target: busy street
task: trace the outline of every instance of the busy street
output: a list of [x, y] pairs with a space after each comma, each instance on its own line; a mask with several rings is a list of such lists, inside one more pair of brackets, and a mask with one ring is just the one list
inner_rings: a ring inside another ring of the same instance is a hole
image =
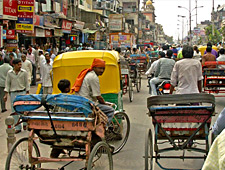
[[159, 170], [186, 170], [190, 169], [213, 170], [225, 170], [225, 46], [225, 5], [224, 0], [84, 0], [0, 0], [0, 142], [1, 147], [0, 158], [0, 169], [11, 170]]
[[[144, 148], [145, 138], [146, 132], [148, 128], [153, 128], [151, 118], [146, 114], [148, 111], [147, 106], [147, 97], [149, 97], [147, 84], [147, 80], [146, 78], [142, 80], [143, 83], [142, 88], [140, 93], [135, 92], [135, 97], [134, 102], [130, 103], [128, 94], [124, 96], [124, 108], [126, 112], [129, 116], [131, 123], [131, 130], [130, 135], [128, 141], [126, 145], [121, 152], [113, 156], [114, 166], [115, 170], [125, 169], [123, 170], [140, 169], [144, 169]], [[172, 168], [176, 167], [194, 169], [200, 169], [203, 163], [203, 160], [184, 160], [186, 161], [180, 160], [162, 160], [162, 164], [168, 167]], [[2, 140], [0, 142], [1, 146], [5, 146], [7, 142], [6, 139], [6, 133], [5, 119], [9, 114], [10, 110], [8, 113], [1, 114], [1, 118], [0, 123], [2, 128], [0, 132]], [[2, 147], [0, 155], [1, 159], [0, 168], [4, 169], [7, 152], [7, 147]], [[216, 98], [216, 112], [219, 114], [224, 107], [223, 98]], [[48, 146], [41, 145], [41, 155], [46, 155], [50, 154], [50, 147]], [[52, 163], [50, 164], [43, 164], [43, 167], [57, 168], [64, 165], [64, 163], [58, 164]], [[29, 131], [24, 131], [17, 135], [16, 136], [17, 140], [28, 135]], [[73, 170], [79, 163], [75, 162], [66, 168], [66, 170]], [[161, 170], [157, 165], [153, 165], [155, 170]], [[36, 93], [36, 87], [33, 87], [31, 92]], [[214, 123], [218, 116], [217, 114], [212, 121]], [[172, 152], [172, 154], [176, 154], [176, 152]], [[9, 103], [6, 104], [9, 105]]]

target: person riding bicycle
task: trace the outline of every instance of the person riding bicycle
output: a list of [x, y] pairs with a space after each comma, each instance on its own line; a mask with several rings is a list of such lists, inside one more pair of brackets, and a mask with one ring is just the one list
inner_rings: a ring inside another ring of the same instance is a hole
[[173, 54], [173, 51], [171, 50], [167, 50], [167, 53], [165, 58], [160, 58], [156, 66], [156, 70], [154, 75], [155, 77], [150, 80], [151, 91], [151, 95], [153, 96], [157, 96], [156, 85], [164, 81], [165, 80], [170, 80], [171, 74], [172, 71], [175, 64], [175, 61], [172, 59], [171, 58]]
[[111, 104], [109, 104], [106, 102], [105, 101], [101, 95], [100, 89], [100, 85], [98, 76], [100, 76], [104, 73], [105, 69], [105, 62], [104, 60], [95, 58], [90, 68], [84, 69], [78, 76], [72, 88], [72, 92], [75, 91], [75, 94], [86, 98], [94, 102], [96, 105], [103, 113], [107, 115], [109, 124], [111, 122], [115, 111], [113, 108]]

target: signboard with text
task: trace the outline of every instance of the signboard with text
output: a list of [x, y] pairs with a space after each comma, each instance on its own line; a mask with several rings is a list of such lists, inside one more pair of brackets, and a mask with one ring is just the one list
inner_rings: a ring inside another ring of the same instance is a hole
[[15, 39], [16, 38], [15, 31], [16, 30], [6, 30], [6, 39]]
[[1, 4], [0, 9], [1, 7], [0, 13], [1, 19], [17, 20], [17, 0], [0, 0], [0, 6]]
[[109, 30], [118, 31], [124, 30], [123, 29], [123, 15], [121, 14], [110, 14], [109, 17]]
[[34, 0], [18, 0], [18, 9], [17, 7], [18, 13], [18, 19], [16, 24], [16, 28], [17, 32], [22, 33], [32, 33], [34, 30], [33, 22], [34, 14]]
[[63, 33], [71, 33], [72, 25], [72, 21], [64, 20], [63, 19], [62, 26]]

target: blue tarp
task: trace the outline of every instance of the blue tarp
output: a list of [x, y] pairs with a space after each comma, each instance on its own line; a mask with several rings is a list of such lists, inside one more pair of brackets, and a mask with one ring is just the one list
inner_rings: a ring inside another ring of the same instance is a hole
[[[91, 104], [90, 106], [91, 103], [94, 104], [93, 102], [83, 97], [75, 95], [59, 94], [55, 94], [57, 95], [47, 95], [46, 100], [48, 105], [54, 106], [58, 106], [71, 111], [77, 110], [77, 112], [81, 112], [85, 114], [85, 116], [88, 116], [88, 114], [92, 113]], [[19, 95], [15, 98], [14, 103], [18, 101], [34, 101], [41, 102], [42, 96], [44, 95], [40, 94], [33, 94], [29, 95]], [[20, 104], [22, 105], [18, 105], [14, 106], [16, 112], [32, 111], [37, 109], [41, 107], [43, 105], [39, 104], [31, 104], [33, 105], [27, 104]]]

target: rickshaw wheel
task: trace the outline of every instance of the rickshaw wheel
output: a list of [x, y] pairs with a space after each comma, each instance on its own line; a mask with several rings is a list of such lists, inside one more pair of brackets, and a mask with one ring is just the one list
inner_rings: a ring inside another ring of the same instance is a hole
[[[28, 146], [28, 138], [26, 137], [18, 140], [12, 147], [9, 153], [6, 161], [5, 170], [10, 170], [27, 169], [34, 170], [37, 168], [41, 168], [41, 164], [36, 164], [32, 166], [31, 165], [29, 161]], [[33, 152], [32, 156], [36, 157], [40, 157], [40, 152], [36, 143], [33, 140]]]
[[108, 144], [105, 142], [101, 141], [97, 143], [92, 150], [88, 160], [88, 163], [87, 170], [113, 170], [113, 162], [112, 155], [109, 148]]
[[141, 74], [139, 72], [138, 75], [136, 82], [136, 86], [137, 92], [140, 92], [141, 86]]
[[115, 113], [112, 121], [109, 126], [107, 131], [106, 132], [106, 142], [110, 145], [114, 147], [114, 151], [113, 154], [115, 154], [117, 153], [123, 148], [127, 141], [129, 136], [130, 128], [130, 122], [129, 118], [126, 113], [122, 112], [118, 112], [116, 113]]
[[129, 77], [128, 81], [129, 83], [129, 89], [128, 87], [129, 95], [129, 99], [131, 103], [133, 100], [133, 88], [132, 81]]
[[151, 129], [149, 129], [146, 134], [145, 139], [145, 170], [152, 170], [153, 168], [153, 145], [152, 134]]

